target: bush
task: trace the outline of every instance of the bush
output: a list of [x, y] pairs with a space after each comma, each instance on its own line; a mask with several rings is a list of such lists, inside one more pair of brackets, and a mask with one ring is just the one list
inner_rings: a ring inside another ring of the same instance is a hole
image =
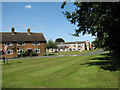
[[52, 54], [47, 54], [50, 56], [54, 55], [56, 54], [50, 53]]
[[22, 52], [21, 54], [18, 54], [18, 57], [24, 57], [29, 56], [28, 52], [24, 51], [26, 52]]
[[28, 52], [25, 51], [24, 55], [25, 53], [25, 57], [30, 55], [28, 53]]
[[34, 56], [38, 56], [39, 55], [34, 52], [31, 52], [30, 55], [30, 57]]
[[34, 52], [29, 53], [25, 51], [24, 53], [18, 54], [18, 57], [23, 57], [30, 56], [30, 57], [34, 56], [38, 56], [39, 55]]
[[25, 57], [25, 54], [24, 53], [20, 53], [19, 55], [18, 53], [18, 57]]
[[43, 53], [43, 56], [47, 56], [48, 54], [47, 53]]

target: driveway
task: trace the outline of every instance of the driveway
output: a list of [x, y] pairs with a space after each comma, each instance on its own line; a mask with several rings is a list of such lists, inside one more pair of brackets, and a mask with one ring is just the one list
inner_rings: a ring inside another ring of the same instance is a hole
[[100, 53], [108, 52], [106, 51], [105, 51], [101, 49], [95, 52], [90, 52], [85, 54], [81, 54], [71, 55], [65, 55], [53, 56], [43, 56], [31, 57], [18, 58], [11, 58], [7, 60], [19, 60], [23, 59], [36, 58], [47, 58], [56, 57], [60, 57], [73, 56], [78, 56], [91, 55], [102, 54]]

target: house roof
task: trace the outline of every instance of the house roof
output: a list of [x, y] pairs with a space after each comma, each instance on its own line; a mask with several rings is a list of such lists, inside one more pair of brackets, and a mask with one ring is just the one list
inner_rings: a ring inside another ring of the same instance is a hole
[[17, 33], [16, 31], [14, 35], [13, 36], [11, 32], [2, 32], [1, 31], [0, 36], [2, 36], [2, 42], [10, 41], [13, 42], [24, 41], [28, 42], [29, 41], [41, 41], [46, 42], [46, 40], [43, 34], [41, 33], [32, 33], [29, 35], [26, 33]]
[[78, 44], [85, 43], [85, 41], [78, 41], [74, 42], [61, 42], [57, 44], [76, 44], [77, 43]]
[[84, 41], [78, 41], [76, 42], [63, 42], [63, 44], [74, 44], [79, 43], [77, 44], [84, 43], [86, 42]]

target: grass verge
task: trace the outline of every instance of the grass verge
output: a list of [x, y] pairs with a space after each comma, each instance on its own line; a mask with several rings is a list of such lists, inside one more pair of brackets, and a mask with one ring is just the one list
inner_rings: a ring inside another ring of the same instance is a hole
[[[108, 53], [103, 53], [105, 54], [91, 55], [83, 56], [65, 57], [60, 57], [46, 58], [42, 58], [19, 60], [11, 60], [8, 65], [2, 65], [2, 79], [3, 88], [118, 88], [118, 73], [119, 69], [116, 69], [119, 67], [115, 67], [117, 68], [112, 70], [109, 68], [105, 68], [108, 66], [112, 66], [111, 63], [112, 60], [117, 58], [114, 58], [108, 55]], [[105, 62], [104, 64], [102, 63]], [[107, 65], [106, 63], [107, 61]], [[103, 67], [104, 65], [104, 69]]]

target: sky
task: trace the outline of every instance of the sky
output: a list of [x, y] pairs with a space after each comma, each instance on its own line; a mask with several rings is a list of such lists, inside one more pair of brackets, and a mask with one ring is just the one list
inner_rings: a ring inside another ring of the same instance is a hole
[[71, 11], [72, 11], [76, 8], [75, 7], [72, 2], [67, 3], [67, 6], [66, 4], [65, 9], [61, 9], [61, 6], [62, 2], [3, 2], [2, 5], [2, 32], [11, 32], [11, 28], [14, 27], [16, 32], [27, 32], [27, 28], [30, 28], [31, 32], [43, 33], [47, 41], [51, 39], [54, 41], [58, 38], [63, 38], [66, 42], [79, 41], [84, 41], [89, 40], [91, 42], [93, 41], [95, 37], [92, 36], [87, 34], [83, 36], [81, 33], [79, 37], [77, 37], [70, 35], [75, 33], [76, 26], [71, 24], [68, 21], [62, 13], [62, 12], [66, 10]]

